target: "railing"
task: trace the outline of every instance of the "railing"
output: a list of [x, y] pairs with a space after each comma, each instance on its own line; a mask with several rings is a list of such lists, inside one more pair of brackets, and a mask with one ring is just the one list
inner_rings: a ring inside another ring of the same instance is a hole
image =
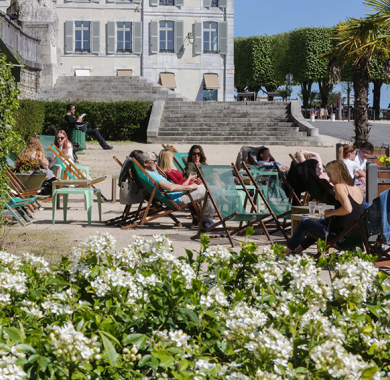
[[11, 21], [4, 13], [0, 13], [0, 37], [5, 44], [14, 54], [19, 56], [22, 62], [27, 66], [33, 67], [38, 69], [41, 68], [40, 45], [40, 40], [32, 37], [23, 32], [20, 26]]

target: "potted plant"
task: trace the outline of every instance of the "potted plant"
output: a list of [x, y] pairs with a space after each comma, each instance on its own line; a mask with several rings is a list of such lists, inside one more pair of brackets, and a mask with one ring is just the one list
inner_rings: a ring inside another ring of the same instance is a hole
[[386, 155], [379, 157], [379, 160], [382, 164], [383, 168], [388, 169], [390, 169], [390, 157], [387, 157]]
[[45, 172], [40, 169], [38, 162], [34, 160], [29, 158], [21, 159], [15, 162], [15, 167], [13, 171], [15, 175], [23, 184], [28, 190], [33, 189], [40, 188], [47, 176]]

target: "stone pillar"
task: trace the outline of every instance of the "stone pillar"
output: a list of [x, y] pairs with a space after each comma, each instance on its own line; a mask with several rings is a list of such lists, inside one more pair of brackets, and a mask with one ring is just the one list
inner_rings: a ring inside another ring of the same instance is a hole
[[52, 0], [12, 0], [8, 12], [19, 16], [18, 22], [24, 32], [29, 35], [40, 40], [40, 48], [41, 60], [43, 67], [40, 77], [40, 86], [45, 87], [51, 87], [55, 84], [56, 80], [60, 74], [60, 49], [58, 45], [59, 29], [59, 20], [54, 8]]

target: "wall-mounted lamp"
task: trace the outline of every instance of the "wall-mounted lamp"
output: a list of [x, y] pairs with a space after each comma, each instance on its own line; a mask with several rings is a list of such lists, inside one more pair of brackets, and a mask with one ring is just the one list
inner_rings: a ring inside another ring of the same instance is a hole
[[187, 40], [188, 38], [189, 43], [192, 44], [193, 44], [195, 39], [191, 32], [189, 32], [186, 38]]

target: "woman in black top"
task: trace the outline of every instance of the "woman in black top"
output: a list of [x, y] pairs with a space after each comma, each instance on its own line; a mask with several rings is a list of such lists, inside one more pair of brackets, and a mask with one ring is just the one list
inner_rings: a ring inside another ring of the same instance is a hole
[[303, 218], [294, 234], [288, 243], [284, 253], [288, 255], [292, 253], [301, 253], [317, 241], [308, 234], [312, 233], [324, 240], [330, 241], [337, 237], [346, 227], [356, 221], [357, 217], [364, 213], [363, 197], [359, 188], [355, 186], [346, 166], [340, 159], [327, 163], [325, 170], [334, 186], [336, 198], [341, 204], [340, 208], [333, 210], [325, 210], [325, 219], [320, 219], [318, 222], [307, 218]]

